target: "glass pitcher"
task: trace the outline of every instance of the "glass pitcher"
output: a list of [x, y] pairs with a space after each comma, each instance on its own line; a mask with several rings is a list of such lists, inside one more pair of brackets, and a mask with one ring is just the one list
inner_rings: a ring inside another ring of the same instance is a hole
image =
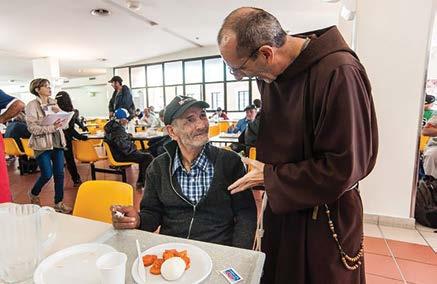
[[14, 283], [23, 281], [31, 278], [43, 255], [43, 249], [53, 242], [56, 236], [55, 218], [54, 209], [50, 207], [40, 207], [36, 205], [28, 204], [22, 205], [12, 204], [0, 207], [0, 279], [8, 283]]

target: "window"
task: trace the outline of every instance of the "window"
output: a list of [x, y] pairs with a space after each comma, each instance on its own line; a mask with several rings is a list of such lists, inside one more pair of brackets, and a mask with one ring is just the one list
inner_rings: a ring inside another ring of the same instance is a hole
[[165, 79], [165, 85], [171, 85], [182, 84], [182, 73], [183, 75], [182, 68], [182, 61], [179, 61], [175, 62], [164, 63]]
[[165, 87], [165, 101], [166, 105], [170, 103], [174, 98], [176, 96], [182, 96], [183, 94], [183, 86], [181, 85], [177, 85], [179, 86], [173, 86]]
[[205, 87], [205, 101], [210, 105], [209, 109], [214, 110], [218, 108], [216, 107], [221, 107], [222, 109], [226, 109], [224, 101], [224, 87], [223, 83], [213, 83], [211, 84], [206, 84]]
[[261, 97], [258, 87], [256, 80], [252, 80], [251, 85], [252, 83], [252, 102], [253, 104], [253, 100], [257, 99], [261, 99]]
[[195, 85], [187, 85], [185, 89], [185, 95], [188, 96], [195, 98], [197, 100], [203, 100], [202, 97], [202, 86], [201, 84], [197, 84]]
[[145, 69], [144, 65], [143, 67], [139, 67], [131, 68], [131, 78], [132, 88], [142, 87], [142, 88], [146, 86]]
[[123, 79], [123, 83], [131, 87], [134, 98], [135, 105], [140, 108], [152, 105], [158, 110], [166, 106], [176, 95], [185, 95], [193, 97], [198, 100], [204, 100], [210, 104], [210, 110], [214, 110], [219, 107], [231, 112], [240, 112], [255, 99], [260, 98], [260, 94], [255, 79], [244, 78], [237, 82], [219, 55], [201, 58], [193, 58], [181, 60], [164, 62], [159, 62], [148, 64], [118, 68], [114, 68], [114, 74], [119, 76]]
[[189, 61], [185, 62], [185, 83], [200, 83], [203, 81], [202, 77], [203, 73], [202, 62], [201, 60], [198, 60], [194, 61]]
[[153, 86], [162, 86], [163, 84], [163, 80], [162, 65], [160, 64], [156, 64], [158, 65], [153, 65], [147, 66], [147, 85], [148, 87]]
[[249, 91], [238, 91], [238, 109], [239, 111], [243, 111], [245, 108], [245, 107], [249, 105]]
[[205, 82], [212, 82], [223, 81], [224, 75], [224, 71], [223, 73], [224, 67], [223, 60], [220, 58], [214, 58], [216, 59], [211, 59], [205, 60]]
[[161, 87], [158, 87], [154, 88], [148, 88], [148, 107], [153, 106], [154, 106], [155, 110], [155, 111], [159, 111], [164, 108], [164, 97], [163, 88]]
[[134, 104], [135, 104], [135, 108], [139, 108], [139, 109], [143, 110], [145, 105], [146, 105], [145, 100], [146, 89], [132, 89], [132, 93]]
[[235, 82], [228, 82], [227, 85], [227, 100], [228, 110], [231, 111], [243, 111], [245, 107], [249, 104], [249, 82], [247, 81], [237, 81]]
[[116, 68], [114, 71], [115, 76], [119, 76], [121, 77], [123, 81], [123, 85], [126, 85], [130, 87], [129, 76], [129, 68], [127, 67], [123, 68]]

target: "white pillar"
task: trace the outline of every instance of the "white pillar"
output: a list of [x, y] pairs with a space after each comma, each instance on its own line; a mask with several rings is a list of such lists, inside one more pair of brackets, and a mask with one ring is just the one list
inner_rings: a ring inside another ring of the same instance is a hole
[[60, 78], [59, 59], [55, 57], [46, 57], [44, 58], [40, 58], [32, 60], [33, 68], [33, 74], [34, 78], [44, 78], [49, 80], [51, 84], [53, 95], [62, 84], [59, 79]]
[[362, 182], [361, 190], [366, 213], [406, 218], [412, 217], [410, 207], [415, 188], [416, 162], [418, 143], [418, 132], [420, 127], [426, 69], [428, 54], [428, 44], [434, 11], [433, 0], [412, 1], [408, 0], [358, 0], [356, 19], [357, 53], [366, 69], [371, 81], [379, 128], [379, 153], [376, 166], [371, 175]]

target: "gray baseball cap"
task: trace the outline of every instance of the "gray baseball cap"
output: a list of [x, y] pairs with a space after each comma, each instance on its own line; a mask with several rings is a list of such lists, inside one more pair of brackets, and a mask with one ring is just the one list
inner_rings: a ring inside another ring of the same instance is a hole
[[189, 108], [193, 106], [196, 106], [202, 108], [209, 108], [209, 104], [203, 101], [199, 101], [194, 98], [186, 96], [177, 96], [166, 106], [164, 114], [164, 121], [165, 125], [167, 125], [171, 124], [174, 119], [179, 117], [181, 115]]

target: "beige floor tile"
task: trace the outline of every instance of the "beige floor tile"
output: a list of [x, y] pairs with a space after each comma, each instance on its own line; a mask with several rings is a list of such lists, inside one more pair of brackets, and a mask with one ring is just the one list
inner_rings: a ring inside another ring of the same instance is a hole
[[373, 224], [364, 223], [364, 235], [367, 236], [371, 237], [382, 238], [382, 235], [377, 225]]
[[379, 226], [382, 232], [384, 238], [389, 239], [401, 241], [414, 243], [416, 244], [427, 245], [426, 241], [424, 239], [417, 230], [413, 230], [395, 227]]
[[416, 223], [416, 230], [417, 230], [421, 232], [433, 232], [437, 229], [430, 228], [422, 225], [418, 223]]
[[425, 239], [428, 244], [433, 248], [434, 252], [437, 252], [437, 233], [432, 232], [434, 231], [428, 232], [426, 232], [422, 231], [421, 234]]

